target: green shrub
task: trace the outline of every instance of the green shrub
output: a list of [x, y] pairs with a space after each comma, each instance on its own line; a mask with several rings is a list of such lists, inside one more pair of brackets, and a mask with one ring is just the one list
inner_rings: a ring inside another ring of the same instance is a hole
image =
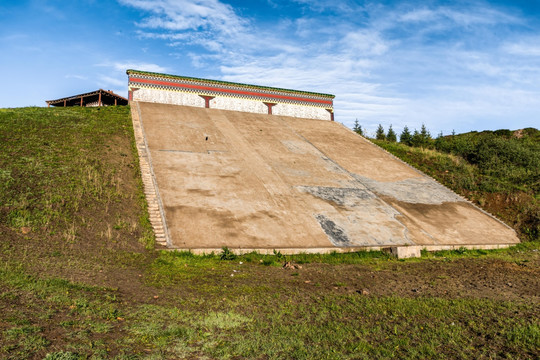
[[238, 257], [226, 247], [224, 247], [222, 248], [222, 252], [220, 255], [220, 259], [223, 260], [234, 260]]

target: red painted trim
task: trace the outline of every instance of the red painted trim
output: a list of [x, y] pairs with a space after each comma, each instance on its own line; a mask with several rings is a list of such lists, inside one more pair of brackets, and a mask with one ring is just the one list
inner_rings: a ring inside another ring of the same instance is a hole
[[156, 80], [149, 79], [137, 78], [131, 79], [129, 80], [137, 83], [141, 83], [174, 87], [181, 88], [197, 90], [214, 91], [232, 94], [245, 95], [263, 97], [270, 98], [291, 100], [315, 103], [333, 105], [332, 101], [314, 99], [290, 96], [262, 93], [251, 91], [245, 91], [223, 88], [217, 88], [205, 86], [190, 84], [185, 84], [173, 82]]
[[271, 116], [272, 112], [272, 107], [278, 104], [274, 103], [263, 102], [263, 104], [265, 104], [268, 108], [268, 114], [270, 114]]
[[128, 91], [128, 100], [131, 101], [133, 100], [133, 95], [135, 91], [139, 90], [139, 88], [130, 88], [132, 89]]
[[214, 99], [216, 97], [212, 96], [198, 95], [205, 100], [205, 108], [210, 108], [210, 100]]
[[334, 113], [332, 109], [325, 109], [330, 113], [331, 117], [331, 121], [334, 121]]

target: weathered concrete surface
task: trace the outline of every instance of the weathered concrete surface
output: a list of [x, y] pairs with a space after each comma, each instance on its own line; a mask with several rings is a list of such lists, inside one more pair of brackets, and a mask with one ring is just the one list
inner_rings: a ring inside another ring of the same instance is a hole
[[459, 197], [449, 190], [405, 164], [343, 126], [334, 122], [161, 104], [134, 102], [132, 108], [141, 123], [162, 212], [167, 229], [169, 247], [202, 251], [218, 250], [224, 246], [245, 251], [252, 250], [279, 249], [285, 252], [346, 250], [406, 246], [446, 248], [461, 247], [502, 247], [519, 242], [513, 230]]

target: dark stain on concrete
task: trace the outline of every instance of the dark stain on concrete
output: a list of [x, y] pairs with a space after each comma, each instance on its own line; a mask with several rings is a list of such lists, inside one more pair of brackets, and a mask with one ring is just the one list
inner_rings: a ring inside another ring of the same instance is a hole
[[341, 206], [351, 205], [350, 202], [356, 200], [364, 200], [371, 199], [375, 197], [372, 193], [367, 190], [355, 188], [341, 188], [333, 187], [311, 186], [301, 186], [300, 189], [326, 201], [333, 202]]
[[385, 196], [381, 196], [382, 199], [401, 213], [405, 214], [417, 223], [424, 222], [436, 227], [443, 227], [452, 228], [459, 222], [467, 220], [467, 216], [463, 215], [465, 209], [473, 207], [464, 201], [460, 202], [447, 202], [439, 205], [435, 204], [410, 203], [401, 201]]
[[213, 197], [215, 196], [215, 192], [211, 190], [201, 189], [197, 189], [191, 188], [193, 189], [186, 189], [187, 192], [191, 194], [204, 196], [209, 197]]
[[325, 216], [321, 214], [314, 215], [315, 216], [323, 230], [331, 241], [334, 246], [342, 247], [351, 246], [352, 244], [346, 234], [344, 230], [340, 227], [333, 221]]

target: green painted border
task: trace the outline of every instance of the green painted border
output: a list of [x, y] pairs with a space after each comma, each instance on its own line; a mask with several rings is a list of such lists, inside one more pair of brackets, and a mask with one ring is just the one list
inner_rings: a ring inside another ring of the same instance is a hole
[[127, 75], [133, 74], [137, 74], [155, 76], [173, 79], [177, 79], [184, 80], [201, 82], [210, 84], [221, 85], [235, 86], [247, 88], [265, 90], [286, 92], [288, 93], [308, 95], [318, 96], [333, 99], [335, 98], [335, 95], [320, 93], [287, 89], [270, 87], [231, 82], [190, 77], [165, 74], [152, 72], [142, 71], [132, 69], [128, 69], [126, 72]]

